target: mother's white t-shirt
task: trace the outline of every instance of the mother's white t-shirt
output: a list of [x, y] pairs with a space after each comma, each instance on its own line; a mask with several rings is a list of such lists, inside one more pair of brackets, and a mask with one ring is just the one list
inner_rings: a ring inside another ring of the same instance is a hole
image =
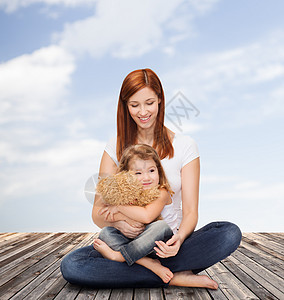
[[[172, 199], [174, 209], [177, 215], [178, 225], [179, 226], [182, 219], [182, 212], [181, 189], [181, 169], [187, 164], [199, 156], [198, 148], [196, 143], [191, 137], [179, 134], [175, 134], [173, 141], [174, 157], [170, 159], [166, 158], [162, 159], [161, 162], [165, 172], [168, 180], [171, 187], [174, 192]], [[109, 140], [109, 141], [104, 149], [118, 166], [118, 162], [116, 154], [116, 137]]]

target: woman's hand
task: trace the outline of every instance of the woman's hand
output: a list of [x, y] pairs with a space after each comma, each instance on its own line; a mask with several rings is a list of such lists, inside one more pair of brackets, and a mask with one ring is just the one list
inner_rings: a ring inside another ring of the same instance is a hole
[[125, 221], [131, 226], [135, 228], [140, 228], [144, 230], [145, 228], [145, 224], [142, 223], [131, 219], [126, 217]]
[[144, 231], [145, 227], [146, 226], [134, 227], [128, 224], [128, 222], [124, 221], [118, 221], [114, 223], [113, 222], [113, 227], [114, 227], [119, 230], [122, 234], [129, 238], [133, 239], [135, 238]]
[[166, 258], [170, 257], [175, 256], [178, 252], [182, 243], [181, 237], [177, 234], [176, 234], [174, 235], [173, 235], [171, 239], [170, 239], [165, 243], [162, 241], [157, 241], [155, 242], [157, 246], [158, 247], [154, 247], [154, 249], [156, 252], [157, 256], [158, 256], [161, 258]]

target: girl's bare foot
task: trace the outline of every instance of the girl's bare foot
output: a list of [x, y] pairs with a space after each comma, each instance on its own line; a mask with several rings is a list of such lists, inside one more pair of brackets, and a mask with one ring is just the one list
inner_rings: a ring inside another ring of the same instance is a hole
[[209, 276], [203, 275], [196, 275], [194, 274], [190, 271], [183, 271], [181, 272], [176, 272], [173, 277], [169, 284], [170, 285], [178, 286], [193, 287], [202, 287], [212, 289], [218, 289], [218, 283], [208, 277]]
[[149, 257], [145, 257], [135, 262], [142, 265], [149, 269], [162, 279], [164, 283], [167, 283], [173, 278], [174, 274], [166, 267], [162, 266], [159, 260], [150, 258]]
[[95, 239], [93, 245], [94, 248], [104, 257], [110, 260], [121, 262], [124, 262], [125, 260], [122, 255], [119, 251], [115, 251], [110, 248], [106, 243], [99, 239]]
[[[153, 259], [146, 257], [144, 257], [137, 261], [137, 263], [144, 266], [149, 269], [157, 275], [164, 281], [162, 282], [168, 283], [173, 277], [173, 273], [167, 268], [161, 265], [161, 264], [158, 259]], [[102, 254], [102, 256], [110, 260], [121, 262], [124, 262], [125, 260], [121, 253], [119, 251], [115, 251], [110, 248], [106, 243], [99, 239], [95, 239], [93, 245], [93, 246], [96, 250]]]

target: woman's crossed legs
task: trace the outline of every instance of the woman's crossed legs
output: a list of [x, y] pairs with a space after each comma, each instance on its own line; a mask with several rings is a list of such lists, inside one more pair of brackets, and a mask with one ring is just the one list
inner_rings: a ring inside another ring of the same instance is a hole
[[[241, 240], [241, 233], [239, 228], [234, 224], [227, 222], [213, 222], [196, 231], [189, 237], [185, 240], [176, 256], [164, 259], [160, 259], [162, 265], [170, 269], [175, 274], [170, 283], [171, 285], [194, 286], [201, 286], [194, 280], [202, 278], [202, 276], [192, 277], [199, 272], [207, 268], [228, 256], [237, 249]], [[61, 271], [65, 279], [71, 283], [76, 284], [90, 286], [96, 288], [111, 288], [134, 287], [163, 287], [168, 285], [152, 272], [148, 269], [136, 264], [129, 266], [125, 263], [105, 259], [102, 255], [91, 246], [87, 246], [76, 250], [64, 257], [61, 266]]]

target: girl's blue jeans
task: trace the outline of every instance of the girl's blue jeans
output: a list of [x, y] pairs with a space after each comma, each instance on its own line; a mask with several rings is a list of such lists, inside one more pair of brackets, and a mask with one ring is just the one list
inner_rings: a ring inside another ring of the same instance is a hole
[[[76, 250], [64, 257], [61, 264], [61, 271], [64, 278], [69, 282], [73, 284], [88, 286], [95, 288], [122, 288], [127, 287], [131, 288], [148, 287], [166, 287], [168, 284], [163, 283], [161, 279], [150, 270], [136, 263], [129, 267], [126, 262], [117, 262], [106, 259], [90, 245]], [[213, 222], [192, 233], [182, 244], [179, 251], [176, 256], [163, 259], [159, 259], [163, 265], [169, 268], [173, 273], [188, 270], [192, 270], [195, 274], [209, 267], [225, 258], [235, 251], [239, 245], [241, 240], [241, 232], [237, 225], [227, 222]]]
[[123, 235], [120, 231], [113, 227], [105, 227], [100, 231], [99, 238], [107, 244], [111, 248], [116, 251], [120, 251], [126, 262], [130, 266], [138, 260], [154, 252], [153, 248], [156, 246], [155, 241], [162, 241], [166, 242], [173, 234], [172, 230], [167, 223], [163, 220], [158, 220], [147, 225], [144, 230], [139, 236], [134, 239], [130, 239]]

